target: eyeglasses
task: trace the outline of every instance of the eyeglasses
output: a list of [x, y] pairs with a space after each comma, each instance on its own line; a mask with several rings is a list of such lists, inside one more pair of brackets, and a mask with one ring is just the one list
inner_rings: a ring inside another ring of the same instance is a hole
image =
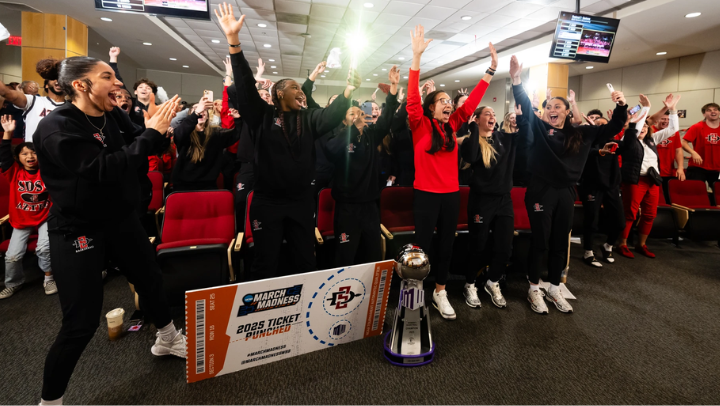
[[442, 104], [449, 105], [447, 104], [451, 105], [453, 104], [453, 100], [452, 99], [448, 99], [442, 98], [436, 101]]

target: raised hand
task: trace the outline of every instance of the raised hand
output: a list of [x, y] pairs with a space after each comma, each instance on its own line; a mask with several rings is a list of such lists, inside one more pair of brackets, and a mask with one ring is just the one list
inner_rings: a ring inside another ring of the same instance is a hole
[[120, 53], [121, 52], [119, 47], [111, 47], [109, 51], [110, 64], [111, 63], [117, 63], [118, 57]]
[[157, 106], [155, 102], [156, 100], [155, 95], [154, 93], [150, 93], [148, 107], [147, 106], [147, 111], [150, 116], [151, 117], [155, 115], [159, 108], [159, 106]]
[[263, 58], [258, 58], [258, 65], [256, 69], [257, 71], [256, 76], [255, 74], [256, 79], [260, 79], [262, 76], [265, 70], [265, 65], [262, 59]]
[[404, 92], [403, 88], [399, 88], [398, 93], [398, 101], [402, 101], [404, 98]]
[[510, 74], [514, 85], [521, 84], [522, 64], [520, 64], [516, 56], [512, 55], [510, 62]]
[[413, 32], [411, 29], [411, 38], [412, 48], [413, 54], [421, 55], [426, 49], [429, 43], [433, 41], [432, 39], [425, 40], [424, 35], [424, 27], [421, 25], [417, 25]]
[[669, 111], [676, 111], [676, 107], [679, 101], [680, 101], [681, 95], [673, 96], [669, 104], [667, 103], [665, 104]]
[[574, 91], [570, 89], [568, 93], [568, 96], [567, 101], [571, 104], [575, 103], [575, 101], [576, 95]]
[[155, 114], [151, 117], [148, 112], [144, 112], [145, 124], [146, 128], [150, 128], [154, 129], [162, 134], [167, 134], [172, 118], [176, 115], [177, 106], [180, 101], [179, 95], [176, 95], [172, 98], [159, 106]]
[[645, 95], [641, 94], [640, 95], [639, 97], [640, 101], [640, 105], [644, 107], [651, 107], [650, 101], [649, 100]]
[[664, 106], [669, 109], [668, 105], [672, 102], [673, 98], [673, 94], [669, 94], [663, 101]]
[[388, 73], [388, 78], [391, 84], [395, 84], [399, 83], [400, 78], [400, 74], [399, 69], [395, 64], [390, 70]]
[[612, 91], [611, 97], [612, 101], [616, 103], [621, 106], [625, 106], [626, 104], [626, 100], [624, 95], [623, 92], [618, 91], [614, 91], [613, 93]]
[[236, 109], [231, 108], [230, 110], [229, 108], [229, 115], [230, 115], [235, 119], [237, 119], [241, 117], [239, 113]]
[[318, 75], [324, 72], [325, 71], [327, 62], [323, 61], [324, 62], [319, 63], [313, 71], [309, 76], [310, 81], [315, 81]]
[[546, 100], [549, 101], [552, 99], [552, 89], [548, 88], [546, 91]]
[[[637, 123], [643, 119], [647, 116], [647, 112], [642, 109], [633, 114], [631, 118], [631, 123]], [[638, 128], [638, 132], [642, 131]]]
[[7, 133], [11, 133], [15, 130], [16, 126], [16, 122], [15, 121], [11, 115], [2, 115], [2, 117], [0, 117], [0, 123], [2, 126], [3, 130]]
[[489, 48], [491, 55], [491, 64], [490, 68], [494, 70], [497, 70], [498, 62], [498, 55], [496, 50], [492, 43], [489, 43]]
[[584, 119], [588, 122], [588, 124], [595, 126], [596, 125], [594, 121], [595, 120], [593, 120], [589, 118], [583, 113], [582, 115]]
[[206, 111], [213, 107], [213, 101], [203, 96], [197, 104], [194, 110], [194, 111], [196, 115], [200, 115], [203, 111]]
[[233, 72], [231, 63], [230, 58], [231, 57], [228, 57], [222, 61], [225, 67], [225, 70], [226, 76], [232, 76]]
[[235, 19], [232, 6], [226, 3], [218, 4], [218, 8], [215, 10], [215, 14], [226, 37], [231, 37], [236, 38], [244, 24], [245, 15], [241, 15], [239, 19]]
[[610, 110], [606, 111], [606, 116], [608, 121], [611, 121], [612, 119], [613, 114], [613, 110]]
[[256, 79], [256, 83], [257, 83], [261, 84], [261, 88], [263, 89], [267, 89], [271, 87], [273, 84], [273, 82], [269, 79]]
[[345, 90], [343, 94], [346, 98], [350, 98], [350, 97], [355, 89], [359, 88], [361, 83], [361, 79], [357, 71], [351, 68], [348, 73], [347, 81], [347, 85]]

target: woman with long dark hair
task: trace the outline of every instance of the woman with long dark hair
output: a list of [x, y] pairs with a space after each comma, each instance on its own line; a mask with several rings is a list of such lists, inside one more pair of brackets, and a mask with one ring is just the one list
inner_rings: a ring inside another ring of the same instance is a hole
[[[425, 101], [421, 104], [419, 86], [420, 62], [423, 53], [432, 39], [426, 41], [424, 37], [424, 28], [419, 24], [411, 34], [412, 40], [413, 59], [409, 74], [407, 110], [413, 139], [416, 174], [414, 184], [415, 245], [433, 253], [434, 272], [436, 283], [432, 301], [433, 305], [445, 319], [455, 319], [456, 315], [447, 298], [445, 287], [448, 276], [459, 212], [460, 198], [458, 174], [458, 152], [456, 135], [461, 126], [466, 123], [481, 100], [497, 67], [497, 54], [491, 43], [489, 47], [492, 57], [491, 66], [461, 107], [453, 112], [452, 99], [445, 91], [434, 91], [426, 96]], [[433, 233], [436, 227], [439, 240], [439, 250], [432, 251]]]
[[[57, 81], [72, 102], [62, 105], [41, 121], [33, 138], [39, 162], [43, 169], [43, 180], [53, 202], [48, 223], [52, 269], [56, 280], [63, 314], [61, 329], [47, 356], [44, 374], [42, 401], [60, 405], [74, 367], [99, 325], [103, 299], [102, 272], [108, 259], [118, 264], [121, 271], [134, 286], [143, 306], [158, 327], [158, 337], [151, 351], [155, 355], [171, 355], [185, 357], [185, 337], [174, 327], [163, 289], [162, 274], [155, 260], [155, 253], [135, 212], [141, 201], [140, 179], [147, 174], [148, 157], [163, 140], [179, 102], [177, 96], [160, 106], [151, 119], [145, 111], [146, 130], [137, 130], [128, 116], [118, 108], [115, 94], [122, 86], [109, 65], [97, 59], [86, 57], [72, 57], [62, 60], [43, 60], [41, 74], [44, 78]], [[135, 135], [133, 141], [127, 144], [122, 133]]]
[[[550, 286], [545, 298], [556, 306], [561, 312], [569, 313], [574, 310], [563, 296], [559, 288], [561, 273], [567, 264], [569, 234], [572, 226], [575, 196], [574, 187], [580, 177], [592, 145], [608, 141], [623, 128], [627, 114], [627, 106], [622, 92], [612, 92], [611, 98], [617, 105], [609, 125], [573, 127], [570, 115], [570, 103], [562, 97], [554, 97], [548, 100], [544, 117], [547, 122], [533, 115], [525, 114], [530, 121], [530, 128], [533, 134], [528, 149], [528, 168], [532, 177], [527, 189], [525, 201], [532, 231], [532, 245], [528, 262], [530, 287], [528, 298], [532, 310], [541, 314], [548, 313], [539, 285], [541, 261], [544, 255], [548, 253], [548, 271]], [[522, 67], [516, 57], [512, 55], [510, 72], [513, 82], [513, 96], [524, 112], [532, 111], [532, 104], [522, 85], [521, 77]]]
[[278, 260], [283, 239], [287, 241], [295, 265], [293, 270], [297, 273], [315, 271], [314, 238], [314, 200], [312, 182], [315, 176], [315, 140], [340, 125], [350, 104], [350, 98], [354, 89], [359, 86], [360, 78], [351, 70], [345, 91], [325, 109], [315, 108], [301, 109], [306, 99], [299, 83], [291, 79], [281, 79], [273, 86], [271, 92], [272, 106], [262, 100], [255, 87], [255, 80], [252, 70], [242, 52], [238, 35], [245, 19], [244, 15], [236, 20], [231, 6], [223, 2], [215, 12], [226, 36], [237, 89], [237, 100], [235, 104], [248, 127], [254, 146], [254, 195], [250, 209], [250, 218], [255, 246], [255, 257], [250, 271], [246, 274], [249, 280], [268, 278], [277, 275]]

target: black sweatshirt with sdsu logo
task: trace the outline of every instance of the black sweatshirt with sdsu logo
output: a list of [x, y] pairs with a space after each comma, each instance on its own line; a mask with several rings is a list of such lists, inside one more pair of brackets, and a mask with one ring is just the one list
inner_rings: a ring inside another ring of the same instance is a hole
[[122, 220], [137, 209], [141, 200], [141, 180], [147, 179], [148, 156], [164, 143], [165, 137], [154, 129], [140, 129], [131, 122], [129, 117], [117, 107], [105, 114], [106, 122], [101, 135], [95, 127], [102, 128], [103, 117], [88, 117], [71, 103], [67, 103], [54, 111], [41, 121], [33, 137], [39, 163], [43, 170], [43, 180], [53, 201], [50, 216], [57, 216], [59, 228], [71, 230], [77, 227], [99, 228]]

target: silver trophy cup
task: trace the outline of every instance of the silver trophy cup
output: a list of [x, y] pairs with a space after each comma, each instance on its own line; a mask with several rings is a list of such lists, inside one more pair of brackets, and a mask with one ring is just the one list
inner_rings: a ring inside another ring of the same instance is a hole
[[435, 347], [432, 338], [428, 310], [425, 304], [423, 285], [422, 281], [427, 277], [430, 271], [430, 265], [428, 257], [420, 247], [408, 244], [401, 249], [395, 260], [395, 271], [402, 279], [400, 296], [391, 331], [386, 336], [384, 342], [385, 358], [394, 365], [407, 367], [424, 365], [430, 363], [433, 359]]

